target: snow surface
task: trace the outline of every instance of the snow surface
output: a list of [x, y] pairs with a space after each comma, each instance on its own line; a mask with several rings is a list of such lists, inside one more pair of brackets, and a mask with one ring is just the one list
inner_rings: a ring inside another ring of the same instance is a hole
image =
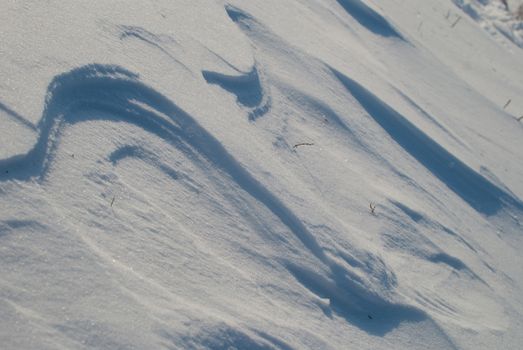
[[508, 35], [506, 13], [492, 1], [420, 0], [216, 0], [35, 1], [3, 0], [0, 21], [0, 348], [6, 349], [520, 349], [523, 342], [523, 119], [523, 52], [517, 30]]
[[[459, 8], [460, 8], [473, 19], [480, 23], [481, 26], [495, 37], [498, 37], [501, 42], [509, 41], [523, 48], [523, 18], [519, 18], [517, 12], [520, 6], [523, 6], [523, 2], [519, 1], [519, 6], [516, 6], [516, 1], [490, 0], [453, 0]], [[453, 26], [457, 25], [462, 17], [458, 15], [455, 19]], [[446, 16], [450, 19], [450, 11]]]

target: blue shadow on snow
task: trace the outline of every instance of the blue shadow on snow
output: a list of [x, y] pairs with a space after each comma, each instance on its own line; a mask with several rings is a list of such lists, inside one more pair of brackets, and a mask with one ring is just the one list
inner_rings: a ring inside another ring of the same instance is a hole
[[[303, 286], [316, 293], [330, 298], [333, 310], [343, 316], [347, 321], [369, 333], [383, 335], [405, 321], [414, 322], [428, 318], [423, 312], [412, 307], [395, 304], [368, 290], [354, 279], [347, 269], [328, 256], [313, 234], [307, 229], [297, 215], [257, 180], [232, 157], [217, 139], [199, 125], [197, 121], [163, 95], [138, 80], [138, 76], [120, 67], [93, 64], [72, 70], [54, 78], [48, 88], [43, 115], [37, 127], [39, 134], [37, 141], [33, 148], [25, 154], [0, 160], [0, 181], [44, 181], [48, 174], [60, 142], [61, 132], [65, 127], [85, 121], [98, 120], [132, 124], [164, 140], [195, 161], [205, 159], [214, 167], [220, 170], [238, 186], [273, 213], [319, 262], [327, 273], [327, 277], [318, 275], [292, 263], [283, 262], [287, 269]], [[111, 154], [110, 160], [115, 163], [126, 156], [139, 156], [147, 161], [156, 162], [156, 158], [140, 148], [125, 147]], [[177, 176], [173, 169], [170, 176]]]
[[343, 7], [346, 12], [364, 27], [375, 34], [385, 37], [395, 37], [404, 40], [404, 39], [392, 26], [384, 17], [365, 4], [362, 0], [336, 0]]
[[450, 189], [477, 211], [488, 216], [495, 214], [507, 204], [522, 210], [523, 203], [513, 195], [504, 191], [476, 172], [449, 152], [400, 114], [394, 110], [365, 88], [340, 72], [331, 68], [332, 72], [373, 119], [408, 153], [424, 166]]

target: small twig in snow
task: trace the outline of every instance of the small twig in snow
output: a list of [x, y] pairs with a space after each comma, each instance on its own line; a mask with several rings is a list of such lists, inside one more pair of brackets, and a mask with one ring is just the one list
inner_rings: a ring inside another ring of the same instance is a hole
[[113, 205], [115, 201], [115, 196], [113, 196], [110, 206], [113, 207]]
[[292, 147], [295, 149], [301, 146], [314, 146], [314, 143], [299, 143], [297, 144], [296, 144]]
[[503, 109], [505, 109], [510, 105], [511, 101], [511, 100], [510, 98], [504, 106]]
[[451, 28], [453, 28], [458, 24], [462, 17], [460, 16], [459, 15], [455, 22], [451, 25]]
[[369, 207], [372, 215], [375, 215], [376, 205], [375, 206], [372, 202], [371, 204], [370, 202]]

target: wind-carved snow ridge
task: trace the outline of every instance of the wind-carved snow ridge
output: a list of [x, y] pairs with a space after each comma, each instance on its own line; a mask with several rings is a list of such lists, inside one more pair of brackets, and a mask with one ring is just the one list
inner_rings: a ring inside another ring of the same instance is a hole
[[270, 109], [270, 99], [265, 92], [260, 81], [258, 70], [255, 65], [250, 72], [237, 76], [225, 75], [220, 73], [209, 71], [202, 71], [203, 76], [209, 84], [215, 84], [227, 91], [235, 95], [239, 104], [249, 109], [249, 120], [253, 121], [267, 113]]
[[120, 25], [118, 28], [120, 32], [119, 36], [120, 40], [127, 40], [133, 38], [143, 42], [149, 46], [158, 50], [170, 58], [177, 63], [186, 70], [192, 73], [190, 69], [183, 63], [178, 59], [167, 49], [163, 46], [166, 45], [177, 44], [175, 39], [167, 35], [157, 35], [148, 31], [141, 27], [133, 26]]
[[[266, 114], [271, 108], [271, 99], [268, 90], [263, 84], [261, 77], [260, 79], [259, 65], [255, 64], [249, 72], [244, 73], [242, 72], [238, 75], [226, 75], [221, 73], [203, 70], [202, 75], [208, 83], [217, 85], [236, 96], [238, 104], [248, 109], [248, 117], [250, 121], [254, 121], [258, 118]], [[257, 24], [251, 16], [236, 8], [230, 5], [226, 5], [225, 9], [231, 20], [237, 24], [243, 31], [250, 30], [252, 24]], [[224, 62], [228, 65], [232, 67], [228, 62]]]
[[343, 74], [333, 69], [333, 73], [374, 120], [408, 153], [418, 161], [462, 199], [478, 212], [488, 216], [496, 214], [505, 207], [509, 206], [523, 211], [523, 203], [516, 197], [493, 184], [454, 156], [423, 132], [365, 88]]
[[461, 146], [468, 149], [469, 147], [445, 126], [443, 125], [433, 116], [416, 103], [415, 101], [400, 90], [396, 88], [394, 88], [397, 93], [413, 108], [421, 114], [425, 119], [429, 121], [455, 142]]
[[495, 37], [501, 34], [508, 40], [523, 49], [523, 20], [518, 19], [505, 8], [502, 1], [496, 0], [453, 0], [454, 4], [460, 8], [469, 16], [478, 23], [488, 32]]
[[169, 176], [174, 180], [178, 180], [182, 175], [178, 174], [176, 170], [169, 166], [163, 163], [160, 158], [150, 151], [142, 147], [133, 145], [128, 145], [121, 147], [109, 155], [109, 159], [113, 165], [117, 165], [120, 161], [126, 158], [137, 158], [153, 166], [158, 167], [161, 172]]
[[121, 30], [120, 39], [124, 39], [132, 37], [142, 40], [151, 44], [156, 45], [161, 42], [172, 43], [178, 43], [175, 39], [169, 36], [165, 35], [157, 35], [152, 33], [141, 27], [133, 26], [121, 25], [117, 27]]
[[[294, 212], [243, 168], [224, 148], [221, 144], [189, 115], [166, 97], [138, 80], [138, 76], [120, 67], [92, 64], [71, 71], [58, 76], [49, 85], [43, 116], [38, 126], [39, 138], [34, 147], [27, 154], [0, 161], [0, 181], [13, 181], [44, 180], [51, 167], [55, 153], [60, 144], [61, 131], [68, 126], [90, 120], [100, 120], [129, 123], [137, 126], [169, 143], [190, 157], [196, 153], [211, 163], [215, 168], [220, 169], [240, 188], [275, 215], [317, 260], [327, 275], [321, 275], [283, 257], [279, 260], [301, 284], [317, 295], [329, 299], [331, 303], [326, 313], [335, 312], [352, 324], [371, 334], [384, 335], [404, 322], [417, 322], [428, 319], [427, 315], [419, 309], [391, 301], [394, 294], [395, 280], [394, 275], [377, 256], [368, 255], [362, 259], [347, 258], [343, 264], [331, 258]], [[109, 157], [113, 164], [126, 157], [135, 157], [158, 164], [154, 155], [140, 147], [126, 146], [115, 151]], [[345, 266], [360, 267], [369, 265], [374, 268], [366, 272], [386, 289], [389, 296], [383, 296]], [[174, 169], [161, 167], [170, 177], [179, 177]]]
[[445, 226], [438, 222], [432, 220], [425, 215], [409, 207], [402, 203], [392, 200], [388, 200], [413, 222], [422, 224], [431, 227], [437, 227], [438, 231], [450, 236], [465, 247], [471, 250], [472, 252], [477, 253], [477, 250], [466, 240], [462, 236]]
[[404, 40], [403, 36], [381, 15], [367, 5], [361, 0], [337, 0], [337, 1], [349, 15], [364, 27], [375, 34], [385, 37], [395, 37]]

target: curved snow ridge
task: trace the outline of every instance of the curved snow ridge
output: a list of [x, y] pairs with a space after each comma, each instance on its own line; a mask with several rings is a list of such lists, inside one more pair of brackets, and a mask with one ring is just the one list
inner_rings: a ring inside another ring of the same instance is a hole
[[[222, 170], [241, 188], [264, 205], [289, 228], [312, 254], [322, 261], [328, 260], [323, 250], [314, 237], [305, 227], [294, 213], [243, 168], [223, 147], [220, 142], [199, 125], [194, 119], [167, 98], [139, 81], [138, 76], [120, 67], [95, 64], [91, 64], [58, 76], [49, 84], [43, 116], [38, 126], [40, 135], [34, 147], [27, 154], [0, 160], [0, 181], [35, 179], [42, 182], [48, 172], [60, 140], [60, 132], [68, 125], [90, 120], [98, 120], [121, 121], [133, 124], [163, 139], [179, 149], [190, 157], [195, 151], [217, 168]], [[112, 154], [112, 160], [117, 161], [127, 153], [136, 151], [138, 149], [128, 148]]]
[[311, 270], [289, 263], [287, 267], [299, 282], [322, 300], [327, 300], [328, 306], [319, 305], [327, 317], [332, 317], [332, 312], [343, 318], [349, 323], [374, 336], [383, 336], [392, 331], [404, 323], [413, 323], [428, 322], [433, 331], [440, 334], [442, 339], [447, 340], [449, 348], [455, 348], [437, 323], [430, 318], [426, 312], [416, 307], [398, 303], [389, 302], [373, 295], [348, 279], [343, 272], [339, 271], [334, 279], [329, 279]]
[[243, 106], [249, 109], [249, 120], [253, 121], [269, 112], [271, 105], [271, 100], [270, 96], [265, 90], [262, 85], [258, 69], [255, 65], [251, 71], [243, 74], [233, 76], [211, 71], [202, 70], [202, 74], [208, 84], [214, 84], [219, 86], [223, 89], [235, 95], [237, 100], [238, 104]]
[[[264, 74], [270, 78], [270, 84], [283, 92], [286, 97], [300, 109], [304, 111], [304, 115], [312, 115], [322, 118], [328, 122], [332, 122], [334, 132], [342, 131], [346, 135], [348, 140], [361, 150], [364, 154], [369, 155], [378, 160], [396, 175], [417, 187], [420, 191], [427, 192], [382, 155], [372, 150], [366, 142], [366, 136], [355, 132], [349, 123], [340, 112], [336, 112], [325, 102], [308, 94], [303, 92], [301, 88], [286, 82], [268, 70]], [[285, 57], [292, 57], [290, 64], [295, 65], [297, 61], [309, 69], [310, 75], [313, 71], [321, 75], [321, 79], [331, 79], [337, 82], [337, 77], [332, 77], [331, 68], [325, 61], [312, 56], [308, 53], [304, 52], [267, 28], [255, 18], [241, 9], [231, 5], [226, 5], [225, 9], [228, 15], [240, 28], [255, 47], [261, 51], [273, 50]]]
[[137, 26], [120, 25], [117, 27], [121, 30], [120, 39], [126, 39], [132, 37], [142, 40], [151, 44], [156, 45], [159, 43], [172, 43], [177, 44], [176, 40], [170, 36], [166, 35], [158, 35], [154, 34], [147, 30], [141, 27]]
[[[269, 112], [272, 106], [272, 102], [268, 85], [264, 82], [263, 77], [260, 71], [260, 64], [256, 62], [256, 57], [254, 57], [255, 63], [250, 72], [239, 72], [240, 74], [236, 76], [225, 75], [220, 73], [207, 71], [201, 71], [207, 82], [211, 84], [217, 84], [225, 90], [236, 95], [238, 103], [243, 106], [249, 108], [249, 120], [253, 121]], [[238, 25], [241, 31], [252, 41], [253, 30], [257, 27], [260, 32], [265, 30], [258, 21], [249, 14], [234, 6], [227, 4], [224, 8], [229, 18]], [[236, 70], [230, 63], [225, 61], [228, 66], [232, 67]]]
[[120, 40], [136, 39], [143, 42], [147, 45], [153, 48], [158, 50], [167, 56], [186, 70], [192, 74], [192, 71], [183, 63], [177, 58], [167, 49], [162, 45], [171, 44], [177, 44], [176, 40], [170, 36], [166, 35], [157, 35], [141, 27], [133, 26], [119, 25], [117, 27], [120, 32], [119, 36]]
[[[338, 134], [350, 143], [352, 148], [375, 160], [401, 179], [417, 190], [426, 194], [431, 195], [425, 188], [420, 185], [412, 178], [408, 176], [392, 162], [373, 148], [369, 143], [366, 134], [359, 132], [351, 124], [351, 120], [344, 117], [343, 112], [336, 111], [326, 102], [303, 91], [301, 87], [294, 86], [283, 81], [273, 80], [273, 86], [276, 86], [290, 102], [296, 106], [299, 110], [303, 111], [303, 115], [314, 116], [318, 121], [322, 123], [322, 127], [329, 127], [330, 132]], [[326, 69], [330, 72], [330, 67], [326, 65]], [[321, 63], [321, 67], [325, 67], [325, 63]]]
[[[344, 265], [329, 256], [313, 234], [305, 226], [296, 214], [257, 180], [234, 159], [215, 138], [204, 129], [189, 115], [164, 96], [138, 80], [138, 76], [120, 67], [91, 64], [57, 76], [49, 86], [43, 115], [38, 127], [40, 133], [37, 143], [27, 154], [0, 161], [0, 181], [21, 180], [43, 181], [49, 171], [60, 142], [61, 131], [69, 125], [91, 120], [100, 120], [129, 123], [137, 126], [171, 144], [192, 159], [197, 155], [203, 157], [214, 167], [221, 170], [240, 188], [275, 215], [320, 263], [327, 276], [316, 275], [293, 262], [281, 261], [303, 286], [314, 292], [326, 295], [334, 301], [333, 308], [343, 314], [352, 314], [345, 319], [366, 331], [383, 334], [393, 329], [403, 322], [428, 319], [422, 311], [389, 301], [394, 295], [393, 289], [387, 292], [391, 297], [380, 295], [379, 290], [360, 279]], [[147, 161], [157, 164], [155, 157], [137, 147], [123, 147], [110, 154], [110, 160], [117, 162], [127, 156], [138, 155]], [[368, 325], [358, 317], [368, 310], [374, 314], [372, 325]], [[175, 177], [179, 176], [172, 168], [166, 172]], [[365, 265], [373, 263], [364, 259], [356, 264]], [[366, 271], [366, 273], [382, 275], [381, 271]], [[382, 313], [381, 308], [391, 311]], [[359, 300], [355, 304], [348, 300]], [[353, 317], [352, 312], [358, 313]]]
[[396, 38], [405, 41], [404, 37], [380, 14], [366, 4], [361, 0], [337, 0], [338, 4], [353, 18], [361, 25], [373, 33], [380, 36], [388, 38]]
[[[467, 265], [464, 261], [450, 254], [443, 250], [434, 242], [432, 238], [427, 237], [428, 243], [428, 247], [419, 250], [421, 244], [408, 250], [410, 254], [435, 264], [442, 264], [446, 265], [452, 269], [457, 273], [462, 273], [470, 277], [473, 281], [477, 281], [489, 287], [491, 286]], [[431, 219], [426, 215], [415, 210], [402, 203], [390, 199], [388, 200], [414, 223], [428, 230], [434, 230], [439, 233], [451, 237], [457, 242], [472, 252], [480, 260], [485, 263], [479, 256], [477, 250], [466, 240], [462, 236], [438, 222]], [[414, 227], [415, 236], [420, 236], [420, 232]], [[393, 222], [396, 219], [390, 218]]]
[[[0, 181], [15, 180], [44, 179], [48, 171], [59, 143], [61, 130], [68, 125], [89, 120], [100, 120], [121, 121], [133, 124], [165, 140], [190, 156], [196, 151], [207, 159], [216, 167], [223, 170], [244, 190], [266, 206], [289, 227], [312, 253], [322, 261], [326, 260], [325, 254], [313, 236], [287, 207], [244, 169], [223, 147], [215, 138], [204, 129], [190, 116], [167, 98], [139, 81], [138, 76], [120, 67], [95, 64], [91, 64], [57, 76], [48, 87], [46, 102], [42, 118], [38, 126], [39, 136], [36, 145], [26, 154], [0, 160]], [[116, 161], [126, 153], [137, 149], [126, 149], [113, 155], [112, 159]]]
[[389, 136], [408, 153], [420, 163], [457, 195], [478, 212], [488, 216], [494, 215], [507, 206], [523, 211], [523, 203], [514, 194], [507, 192], [495, 185], [468, 166], [411, 123], [407, 119], [365, 88], [332, 67], [332, 72], [376, 123], [380, 125]]
[[287, 83], [282, 81], [275, 81], [274, 84], [290, 102], [296, 106], [306, 114], [319, 118], [319, 121], [333, 126], [332, 132], [337, 132], [342, 131], [352, 141], [363, 147], [361, 141], [354, 132], [344, 120], [340, 113], [335, 111], [325, 102], [315, 97], [304, 91], [299, 87]]
[[427, 216], [409, 207], [403, 203], [393, 200], [389, 199], [389, 202], [399, 209], [406, 217], [415, 223], [423, 225], [427, 227], [434, 227], [440, 232], [451, 237], [468, 249], [474, 253], [478, 253], [477, 249], [470, 243], [458, 233], [452, 230], [438, 222], [431, 219]]
[[368, 256], [360, 259], [345, 256], [341, 256], [345, 263], [352, 267], [353, 271], [329, 257], [325, 265], [330, 269], [326, 275], [291, 261], [283, 261], [284, 265], [301, 284], [321, 300], [327, 300], [327, 305], [323, 302], [317, 304], [327, 317], [332, 317], [333, 313], [342, 318], [352, 325], [370, 334], [377, 336], [383, 336], [393, 331], [405, 323], [415, 323], [426, 322], [433, 331], [442, 334], [442, 339], [446, 339], [446, 335], [435, 321], [423, 310], [415, 306], [396, 301], [397, 297], [395, 290], [397, 286], [397, 281], [395, 275], [379, 258], [367, 252]]
[[463, 141], [459, 139], [456, 135], [433, 116], [420, 106], [410, 97], [396, 87], [392, 88], [415, 110], [427, 120], [429, 121], [457, 144], [465, 148], [470, 150], [470, 147], [463, 143]]
[[226, 12], [232, 21], [236, 23], [245, 29], [249, 29], [250, 27], [249, 22], [253, 22], [254, 18], [249, 14], [242, 10], [230, 4], [226, 4], [225, 7]]
[[169, 176], [174, 180], [179, 180], [183, 175], [179, 174], [176, 170], [164, 163], [152, 152], [142, 147], [134, 145], [127, 145], [117, 149], [109, 155], [109, 159], [113, 165], [117, 165], [121, 160], [128, 158], [137, 158], [144, 162], [149, 164], [159, 169], [163, 173]]

